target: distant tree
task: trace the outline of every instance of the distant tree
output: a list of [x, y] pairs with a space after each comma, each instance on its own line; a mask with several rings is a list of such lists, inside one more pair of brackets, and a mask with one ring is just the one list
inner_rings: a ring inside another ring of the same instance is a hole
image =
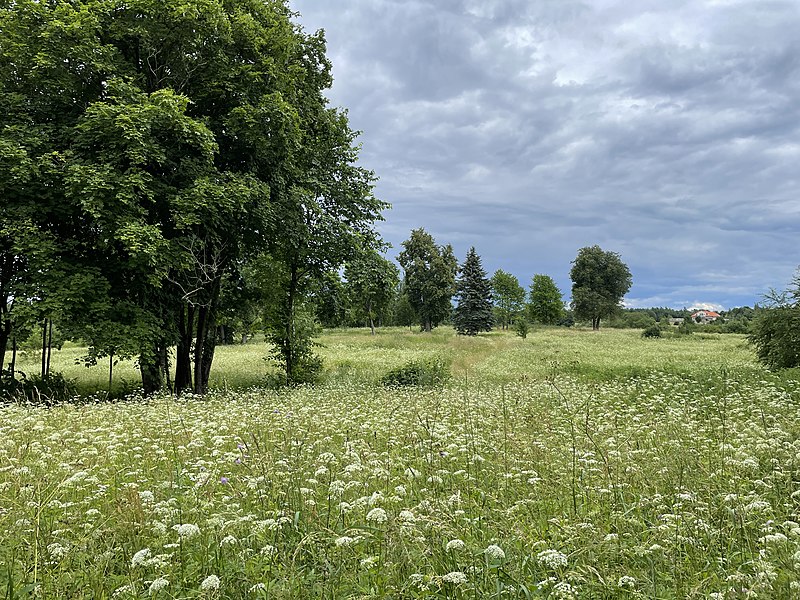
[[455, 291], [455, 277], [457, 269], [457, 264], [451, 245], [437, 247], [433, 237], [422, 228], [411, 231], [411, 237], [403, 243], [404, 250], [400, 254], [398, 259], [405, 273], [404, 280], [406, 294], [419, 319], [423, 330], [429, 332], [449, 316], [452, 310], [451, 299]]
[[375, 320], [378, 314], [386, 310], [393, 299], [394, 292], [399, 282], [399, 275], [396, 266], [372, 248], [360, 251], [354, 259], [346, 264], [345, 269], [346, 287], [351, 303], [357, 310], [358, 314], [368, 322], [371, 330], [371, 334], [375, 335]]
[[621, 300], [632, 284], [632, 277], [628, 268], [621, 260], [617, 253], [602, 250], [598, 245], [580, 249], [570, 272], [572, 283], [572, 307], [578, 319], [591, 320], [592, 330], [598, 330], [601, 318], [612, 315], [619, 310]]
[[465, 261], [460, 270], [460, 276], [457, 283], [457, 291], [458, 303], [454, 313], [453, 321], [457, 334], [473, 336], [482, 331], [490, 331], [493, 323], [492, 304], [492, 292], [490, 284], [482, 267], [481, 261], [473, 246], [468, 252]]
[[491, 284], [492, 294], [497, 320], [502, 329], [507, 329], [517, 315], [524, 309], [525, 295], [525, 291], [515, 276], [502, 270], [497, 270], [493, 275], [491, 279]]
[[798, 272], [791, 287], [783, 292], [770, 292], [767, 296], [767, 307], [756, 310], [750, 328], [749, 343], [754, 346], [759, 361], [770, 368], [777, 369], [790, 368], [800, 366], [800, 272]]
[[530, 288], [529, 302], [528, 307], [528, 315], [532, 321], [548, 325], [556, 325], [564, 315], [564, 308], [562, 294], [553, 280], [550, 276], [541, 274], [536, 274], [533, 278]]
[[526, 340], [528, 334], [530, 330], [530, 325], [525, 317], [521, 317], [516, 320], [515, 324], [515, 328], [516, 334]]
[[418, 317], [405, 292], [405, 287], [401, 284], [395, 289], [393, 300], [388, 310], [390, 320], [392, 325], [407, 327], [411, 328], [411, 326], [418, 323]]

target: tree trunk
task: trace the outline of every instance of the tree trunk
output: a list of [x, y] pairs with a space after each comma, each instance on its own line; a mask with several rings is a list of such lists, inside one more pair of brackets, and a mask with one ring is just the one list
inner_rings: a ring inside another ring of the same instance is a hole
[[51, 318], [49, 321], [48, 333], [47, 352], [46, 370], [46, 374], [49, 378], [51, 360], [52, 342], [53, 322]]
[[11, 338], [12, 328], [12, 324], [10, 320], [2, 321], [2, 326], [0, 326], [0, 371], [3, 370], [5, 363], [4, 361], [9, 339]]
[[10, 369], [12, 381], [15, 378], [16, 358], [17, 354], [17, 350], [16, 335], [13, 335], [12, 340], [12, 359], [10, 365]]
[[207, 336], [207, 338], [203, 350], [201, 365], [201, 381], [203, 393], [205, 393], [208, 389], [209, 378], [215, 352], [217, 339], [214, 334]]
[[368, 301], [367, 306], [367, 312], [369, 320], [369, 324], [371, 331], [371, 335], [375, 337], [375, 328], [371, 307], [371, 301]]
[[182, 306], [179, 316], [179, 340], [177, 344], [176, 351], [175, 379], [174, 388], [176, 395], [191, 387], [192, 378], [191, 365], [191, 348], [192, 334], [194, 327], [194, 307], [190, 305], [188, 306]]
[[286, 370], [287, 384], [291, 384], [295, 368], [294, 352], [295, 348], [294, 339], [294, 303], [298, 282], [298, 270], [296, 264], [292, 264], [291, 271], [290, 285], [288, 292], [286, 309], [286, 331], [285, 352]]
[[109, 354], [109, 368], [108, 391], [108, 397], [112, 396], [111, 395], [113, 380], [113, 352]]
[[159, 357], [162, 349], [160, 345], [156, 345], [147, 352], [140, 355], [139, 359], [139, 363], [142, 379], [143, 390], [145, 395], [151, 395], [158, 392], [163, 389], [163, 376]]
[[202, 394], [206, 391], [203, 388], [203, 371], [202, 367], [203, 351], [205, 346], [208, 327], [208, 322], [209, 310], [207, 306], [200, 306], [198, 312], [196, 336], [194, 350], [194, 373], [193, 390], [195, 394]]
[[42, 331], [42, 343], [41, 350], [42, 348], [41, 363], [40, 374], [41, 378], [46, 378], [46, 356], [47, 334], [47, 319], [43, 322]]

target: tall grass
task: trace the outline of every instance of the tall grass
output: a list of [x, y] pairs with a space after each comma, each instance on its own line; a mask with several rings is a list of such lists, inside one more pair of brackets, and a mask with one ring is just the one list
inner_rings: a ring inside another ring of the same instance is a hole
[[[737, 337], [642, 340], [636, 332], [538, 331], [524, 341], [510, 333], [458, 339], [446, 330], [430, 336], [393, 330], [374, 337], [355, 331], [327, 333], [323, 339], [329, 379], [321, 386], [290, 389], [217, 390], [204, 398], [130, 398], [127, 402], [47, 407], [0, 406], [0, 531], [0, 598], [640, 598], [797, 598], [800, 594], [800, 495], [797, 482], [800, 457], [800, 385], [794, 373], [770, 374], [759, 368]], [[449, 385], [427, 388], [381, 386], [376, 382], [388, 369], [431, 357], [447, 357], [455, 374]], [[264, 351], [261, 345], [236, 348], [241, 360]]]

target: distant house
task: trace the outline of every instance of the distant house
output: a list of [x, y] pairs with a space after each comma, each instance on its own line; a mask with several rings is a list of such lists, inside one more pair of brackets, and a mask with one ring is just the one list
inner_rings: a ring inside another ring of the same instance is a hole
[[684, 318], [677, 318], [671, 317], [669, 318], [668, 319], [668, 323], [673, 326], [677, 327], [683, 324], [684, 320]]
[[691, 319], [696, 323], [705, 324], [710, 323], [721, 317], [721, 315], [715, 311], [705, 310], [698, 310], [691, 315]]

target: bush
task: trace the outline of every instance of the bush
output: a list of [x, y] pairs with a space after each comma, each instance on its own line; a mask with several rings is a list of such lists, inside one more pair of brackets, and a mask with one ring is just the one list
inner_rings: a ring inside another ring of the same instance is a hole
[[520, 317], [516, 320], [515, 325], [515, 330], [517, 335], [525, 340], [530, 330], [530, 326], [528, 322], [525, 318]]
[[641, 334], [642, 338], [658, 338], [662, 337], [662, 333], [660, 328], [657, 324], [653, 324], [645, 329]]
[[752, 331], [748, 338], [749, 342], [754, 346], [759, 360], [769, 368], [778, 369], [800, 366], [800, 307], [792, 306], [784, 306], [760, 311], [752, 322]]
[[440, 357], [436, 357], [408, 362], [404, 365], [391, 370], [380, 379], [381, 383], [386, 386], [418, 386], [429, 387], [441, 385], [451, 378], [450, 365]]
[[65, 378], [61, 373], [55, 372], [43, 377], [36, 375], [28, 377], [25, 373], [19, 372], [20, 377], [15, 379], [7, 371], [3, 371], [0, 381], [0, 399], [15, 402], [27, 402], [37, 404], [52, 405], [73, 400], [77, 398], [77, 389], [74, 380]]

